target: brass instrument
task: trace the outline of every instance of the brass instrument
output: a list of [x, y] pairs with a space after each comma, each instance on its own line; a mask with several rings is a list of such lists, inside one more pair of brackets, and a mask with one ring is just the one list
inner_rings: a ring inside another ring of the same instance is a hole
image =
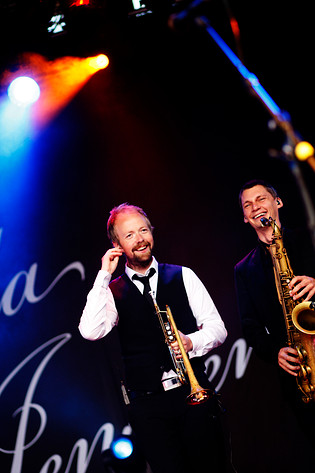
[[310, 301], [296, 302], [290, 295], [290, 290], [288, 286], [294, 276], [283, 241], [281, 232], [275, 221], [271, 217], [267, 219], [264, 217], [260, 219], [263, 226], [271, 226], [273, 230], [273, 242], [268, 248], [272, 258], [276, 284], [279, 300], [282, 306], [286, 326], [288, 341], [288, 346], [296, 348], [300, 362], [300, 369], [296, 379], [298, 387], [302, 394], [302, 399], [306, 404], [315, 400], [315, 302]]
[[[191, 388], [191, 392], [187, 398], [187, 404], [194, 405], [202, 403], [208, 400], [211, 392], [209, 389], [205, 389], [200, 386], [196, 378], [187, 354], [185, 350], [169, 306], [166, 304], [166, 311], [161, 311], [158, 306], [152, 291], [148, 292], [152, 298], [157, 316], [158, 316], [164, 335], [174, 366], [177, 375], [181, 384], [188, 384], [186, 375], [187, 375]], [[179, 346], [181, 357], [178, 359], [171, 345], [174, 341], [177, 341]]]

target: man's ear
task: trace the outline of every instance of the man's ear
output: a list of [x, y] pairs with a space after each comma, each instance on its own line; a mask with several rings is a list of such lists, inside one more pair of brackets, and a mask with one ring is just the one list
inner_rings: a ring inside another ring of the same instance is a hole
[[278, 208], [282, 208], [283, 207], [283, 203], [281, 199], [278, 197], [276, 198], [277, 206]]
[[248, 223], [248, 219], [244, 216], [244, 223]]

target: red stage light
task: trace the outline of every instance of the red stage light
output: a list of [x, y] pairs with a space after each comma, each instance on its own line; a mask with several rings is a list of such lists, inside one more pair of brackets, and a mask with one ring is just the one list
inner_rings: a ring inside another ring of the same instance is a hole
[[71, 4], [70, 7], [77, 6], [86, 6], [90, 4], [90, 1], [88, 0], [77, 0]]

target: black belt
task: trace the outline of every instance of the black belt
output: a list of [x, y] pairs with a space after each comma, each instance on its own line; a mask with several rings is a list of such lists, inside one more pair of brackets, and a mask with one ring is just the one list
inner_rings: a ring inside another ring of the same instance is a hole
[[[162, 393], [169, 392], [164, 390], [163, 386], [161, 386], [161, 388], [152, 391], [138, 390], [129, 390], [127, 391], [129, 399], [132, 400], [138, 398], [150, 397]], [[177, 388], [182, 386], [183, 385], [175, 387], [172, 389], [177, 389]]]

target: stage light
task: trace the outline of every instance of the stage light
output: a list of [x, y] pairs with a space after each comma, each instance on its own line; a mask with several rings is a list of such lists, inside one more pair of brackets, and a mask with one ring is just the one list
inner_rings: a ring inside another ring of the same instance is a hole
[[103, 54], [99, 54], [98, 56], [92, 57], [88, 59], [89, 66], [94, 69], [99, 70], [104, 69], [108, 66], [109, 62], [109, 60], [107, 56]]
[[70, 7], [79, 6], [86, 6], [90, 4], [90, 1], [88, 0], [77, 0], [71, 4]]
[[295, 148], [295, 154], [298, 159], [302, 161], [304, 161], [312, 157], [314, 157], [314, 150], [313, 146], [309, 143], [305, 141], [302, 141], [298, 143]]
[[12, 81], [8, 88], [8, 95], [12, 103], [24, 107], [32, 104], [36, 102], [40, 95], [40, 89], [36, 81], [28, 76], [22, 76], [18, 77]]
[[[9, 72], [3, 75], [2, 86], [8, 92], [7, 100], [3, 100], [3, 108], [0, 102], [0, 128], [1, 132], [0, 153], [5, 151], [6, 156], [14, 143], [19, 149], [27, 138], [33, 137], [45, 127], [75, 96], [93, 75], [108, 66], [109, 62], [108, 58], [104, 53], [91, 57], [73, 57], [69, 56], [50, 60], [36, 53], [25, 53], [21, 58], [21, 65], [19, 71]], [[37, 83], [32, 79], [37, 79], [40, 84], [40, 91]], [[29, 107], [24, 106], [31, 103], [33, 104]], [[19, 129], [23, 131], [24, 135], [20, 133]], [[35, 101], [40, 95], [40, 100]], [[17, 107], [16, 103], [23, 106]], [[18, 133], [18, 139], [15, 138]]]
[[134, 16], [136, 17], [140, 17], [144, 16], [148, 14], [152, 14], [153, 12], [149, 7], [148, 9], [146, 3], [148, 3], [147, 1], [139, 0], [132, 0], [130, 3], [130, 9], [128, 13], [129, 18], [130, 17]]
[[133, 445], [130, 439], [125, 437], [123, 437], [118, 439], [112, 443], [111, 448], [115, 457], [119, 459], [124, 459], [130, 457], [133, 451]]
[[133, 435], [123, 435], [112, 442], [109, 448], [102, 452], [102, 459], [105, 467], [105, 471], [109, 473], [146, 473], [148, 470], [147, 464], [145, 459], [134, 442]]
[[54, 35], [62, 33], [66, 32], [65, 31], [66, 24], [64, 14], [56, 14], [55, 16], [54, 14], [50, 20], [49, 25], [47, 28], [48, 33], [54, 34]]
[[142, 4], [141, 0], [132, 0], [132, 3], [135, 10], [142, 8]]

